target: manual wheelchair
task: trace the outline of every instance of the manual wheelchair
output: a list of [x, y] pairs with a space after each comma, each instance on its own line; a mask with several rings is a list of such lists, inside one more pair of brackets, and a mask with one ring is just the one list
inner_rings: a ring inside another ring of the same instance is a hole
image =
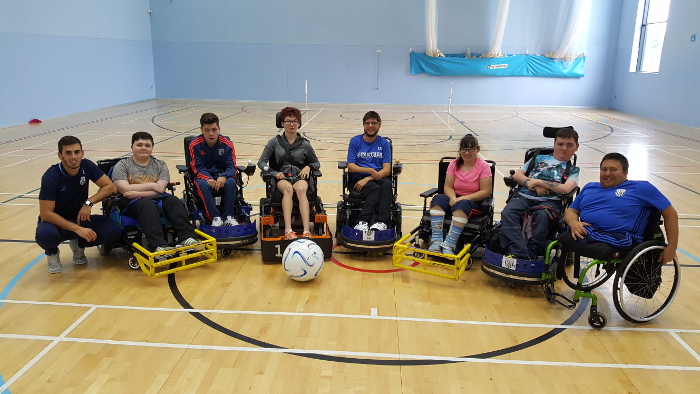
[[[191, 217], [192, 224], [201, 231], [217, 240], [217, 245], [224, 257], [228, 256], [234, 248], [238, 248], [256, 243], [258, 238], [257, 225], [255, 221], [251, 222], [251, 205], [244, 200], [243, 193], [244, 186], [243, 175], [250, 177], [255, 173], [256, 166], [249, 161], [247, 166], [236, 166], [236, 193], [234, 217], [240, 225], [215, 227], [211, 225], [210, 219], [205, 216], [203, 201], [196, 191], [195, 174], [191, 166], [191, 159], [189, 151], [189, 145], [196, 137], [187, 135], [184, 139], [184, 148], [186, 165], [175, 165], [178, 172], [183, 175], [185, 189], [183, 195], [185, 204]], [[224, 212], [224, 197], [221, 190], [212, 192], [217, 204], [217, 208], [220, 212]]]
[[[543, 274], [546, 254], [552, 252], [549, 248], [543, 252], [543, 258], [535, 260], [518, 259], [506, 256], [502, 253], [499, 242], [500, 223], [495, 223], [491, 240], [485, 249], [481, 267], [484, 273], [510, 283], [514, 286], [521, 285], [539, 285]], [[549, 233], [547, 239], [551, 241], [557, 238], [566, 228], [564, 220], [564, 213], [581, 189], [577, 186], [570, 193], [560, 194], [561, 208], [557, 213], [557, 217], [549, 222]], [[510, 188], [506, 204], [518, 193], [521, 186], [512, 178], [516, 170], [510, 170], [510, 176], [504, 177], [505, 184]], [[526, 151], [524, 163], [538, 155], [553, 154], [553, 147], [530, 148]], [[555, 138], [556, 133], [561, 127], [544, 127], [542, 135], [546, 138]], [[564, 177], [568, 178], [569, 168], [576, 165], [577, 157], [575, 153], [567, 166]], [[533, 169], [534, 169], [534, 159], [526, 172], [527, 177]]]
[[[289, 240], [285, 239], [284, 232], [285, 226], [282, 205], [283, 194], [276, 187], [276, 181], [269, 169], [282, 167], [273, 154], [269, 159], [268, 164], [261, 172], [261, 176], [265, 184], [266, 196], [260, 199], [260, 228], [261, 252], [263, 262], [281, 262], [284, 251], [294, 239]], [[318, 194], [318, 179], [322, 174], [320, 170], [314, 170], [309, 173], [307, 195], [309, 206], [309, 222], [312, 235], [311, 240], [321, 247], [325, 260], [331, 259], [333, 244], [332, 234], [328, 224], [328, 218], [321, 198]], [[303, 228], [297, 195], [293, 193], [292, 228], [298, 234], [303, 233]], [[276, 115], [276, 128], [283, 128], [280, 117], [280, 113]]]
[[[629, 249], [620, 249], [605, 243], [582, 244], [574, 240], [569, 232], [563, 233], [558, 240], [549, 245], [549, 249], [560, 248], [560, 253], [546, 256], [544, 272], [541, 277], [541, 288], [549, 302], [556, 302], [572, 310], [583, 297], [591, 299], [590, 313], [588, 317], [588, 323], [592, 328], [601, 329], [607, 325], [607, 317], [597, 310], [597, 298], [591, 291], [607, 282], [613, 275], [613, 302], [616, 309], [623, 318], [634, 323], [641, 323], [649, 321], [658, 316], [666, 310], [677, 294], [680, 283], [680, 265], [677, 258], [665, 265], [656, 262], [666, 246], [664, 234], [661, 228], [660, 212], [655, 211], [650, 217], [644, 233], [643, 242]], [[572, 299], [555, 291], [554, 282], [561, 278], [575, 292]], [[573, 265], [571, 280], [565, 271], [567, 265]], [[589, 262], [581, 262], [582, 257], [589, 258]]]
[[[128, 215], [128, 207], [124, 207], [124, 198], [119, 195], [113, 195], [102, 201], [102, 213], [121, 225], [122, 231], [121, 237], [116, 243], [99, 245], [98, 250], [101, 255], [109, 255], [114, 248], [122, 248], [132, 255], [127, 262], [130, 268], [136, 270], [140, 269], [149, 276], [157, 277], [209, 263], [217, 260], [216, 252], [217, 248], [216, 240], [203, 232], [194, 230], [200, 242], [190, 246], [178, 246], [174, 249], [160, 252], [152, 252], [146, 247], [147, 241], [145, 236], [137, 219]], [[163, 228], [163, 233], [170, 245], [176, 245], [172, 227], [165, 216], [161, 212], [161, 224]], [[97, 161], [97, 166], [111, 178], [113, 167], [123, 158], [117, 158]], [[173, 195], [178, 182], [168, 183], [167, 190]], [[157, 203], [156, 197], [153, 203]]]
[[[456, 255], [449, 255], [427, 250], [432, 235], [430, 209], [427, 201], [429, 197], [444, 193], [444, 187], [447, 169], [450, 163], [456, 157], [442, 157], [438, 165], [438, 187], [430, 189], [420, 194], [424, 200], [423, 213], [420, 223], [417, 227], [394, 244], [393, 253], [393, 265], [400, 268], [456, 280], [460, 278], [464, 271], [470, 269], [473, 264], [472, 255], [478, 247], [484, 247], [491, 237], [495, 201], [493, 197], [482, 200], [481, 214], [471, 214], [457, 242]], [[451, 226], [452, 213], [446, 211], [443, 226], [444, 236], [448, 233]], [[486, 160], [491, 169], [492, 181], [492, 191], [493, 187], [496, 164], [494, 161]], [[422, 267], [404, 263], [406, 261], [422, 263]], [[440, 271], [429, 270], [433, 267], [439, 268]], [[450, 273], [444, 273], [445, 269]]]
[[[353, 173], [347, 171], [347, 161], [338, 161], [338, 168], [343, 170], [342, 179], [342, 200], [337, 203], [336, 230], [336, 241], [338, 245], [351, 249], [369, 252], [383, 252], [391, 249], [393, 245], [402, 235], [402, 216], [401, 204], [397, 201], [398, 191], [398, 177], [402, 172], [403, 164], [394, 161], [390, 162], [391, 172], [389, 176], [392, 191], [391, 212], [389, 228], [382, 231], [364, 231], [353, 229], [364, 205], [364, 199], [360, 192], [354, 190]], [[392, 148], [391, 156], [393, 160], [393, 145], [390, 138], [382, 137], [386, 139]]]

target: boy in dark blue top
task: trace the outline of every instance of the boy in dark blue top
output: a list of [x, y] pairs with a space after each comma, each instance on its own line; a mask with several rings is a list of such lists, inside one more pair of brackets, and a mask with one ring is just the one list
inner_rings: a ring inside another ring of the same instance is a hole
[[[360, 192], [365, 200], [364, 205], [359, 216], [355, 229], [365, 231], [384, 230], [388, 228], [387, 224], [390, 220], [392, 196], [392, 186], [390, 177], [391, 171], [391, 146], [386, 139], [378, 135], [381, 124], [381, 117], [374, 111], [368, 111], [363, 118], [364, 134], [353, 137], [348, 146], [347, 164], [348, 171], [353, 174], [351, 187]], [[369, 228], [369, 223], [376, 212], [375, 223]]]
[[[42, 177], [39, 198], [40, 215], [35, 237], [37, 244], [46, 251], [49, 274], [62, 272], [58, 246], [62, 241], [69, 240], [69, 245], [73, 252], [74, 263], [80, 265], [88, 263], [83, 248], [117, 241], [122, 232], [120, 226], [105, 215], [91, 215], [92, 206], [116, 192], [116, 188], [109, 178], [91, 161], [83, 158], [84, 154], [80, 140], [72, 136], [64, 136], [58, 142], [58, 157], [62, 162], [49, 168]], [[100, 189], [92, 196], [88, 198], [89, 181], [94, 182]]]
[[[219, 119], [214, 113], [204, 113], [200, 119], [200, 129], [202, 133], [189, 144], [190, 165], [195, 175], [195, 188], [204, 205], [207, 217], [212, 220], [212, 226], [234, 226], [239, 224], [234, 217], [235, 201], [237, 193], [236, 176], [236, 159], [234, 146], [228, 137], [220, 135]], [[222, 215], [217, 208], [213, 194], [223, 191], [225, 223], [222, 219]]]
[[630, 249], [641, 242], [652, 208], [660, 211], [664, 219], [664, 227], [666, 231], [668, 245], [659, 258], [660, 262], [665, 263], [672, 261], [676, 253], [679, 232], [677, 212], [668, 199], [655, 187], [647, 181], [627, 181], [629, 163], [626, 157], [619, 153], [609, 153], [604, 156], [600, 165], [600, 182], [590, 182], [583, 188], [565, 214], [565, 221], [571, 228], [570, 233], [572, 238], [582, 244], [597, 242], [603, 242], [621, 249]]

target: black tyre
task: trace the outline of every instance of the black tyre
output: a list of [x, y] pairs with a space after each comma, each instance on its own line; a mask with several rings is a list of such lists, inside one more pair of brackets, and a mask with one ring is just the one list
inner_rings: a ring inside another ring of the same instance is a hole
[[594, 312], [588, 315], [588, 322], [589, 326], [595, 329], [601, 329], [605, 327], [607, 323], [607, 319], [605, 315], [603, 313], [599, 312]]
[[658, 241], [648, 241], [637, 246], [629, 253], [617, 271], [613, 285], [613, 299], [615, 307], [620, 315], [629, 322], [641, 323], [649, 321], [664, 312], [672, 302], [678, 291], [680, 283], [680, 266], [676, 258], [665, 266], [657, 262], [660, 255], [666, 247], [665, 243]]
[[136, 270], [140, 269], [139, 263], [135, 257], [130, 257], [128, 261], [129, 268]]
[[100, 255], [106, 256], [110, 254], [113, 249], [111, 245], [107, 244], [97, 245], [98, 253], [99, 251]]
[[222, 257], [226, 257], [230, 255], [232, 252], [232, 248], [223, 248], [225, 249], [221, 249], [221, 253]]
[[466, 264], [465, 270], [468, 270], [472, 268], [473, 264], [473, 258], [471, 257], [470, 256], [467, 262], [467, 266]]
[[[579, 289], [585, 292], [589, 292], [605, 283], [615, 273], [616, 269], [614, 265], [602, 264], [597, 264], [599, 265], [590, 268], [587, 272], [582, 284]], [[561, 272], [562, 265], [567, 266], [573, 264], [573, 254], [571, 252], [566, 258], [568, 260], [561, 260], [557, 261], [558, 270]], [[570, 279], [568, 275], [564, 273], [563, 278], [567, 285], [573, 289], [577, 288], [578, 283]], [[588, 261], [581, 261], [579, 273], [588, 263]]]

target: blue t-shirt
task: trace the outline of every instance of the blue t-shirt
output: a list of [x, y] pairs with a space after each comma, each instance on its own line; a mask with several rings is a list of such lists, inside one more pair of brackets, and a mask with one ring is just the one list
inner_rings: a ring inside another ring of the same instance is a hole
[[[556, 159], [551, 155], [539, 155], [535, 158], [536, 164], [528, 177], [546, 181], [557, 182], [561, 182], [568, 161], [561, 161]], [[536, 192], [524, 187], [518, 192], [525, 197], [530, 199], [545, 200], [559, 200], [560, 197], [553, 193], [539, 197]], [[572, 165], [570, 170], [568, 179], [578, 183], [580, 168]], [[529, 167], [531, 158], [520, 168], [526, 172]]]
[[[588, 183], [581, 191], [570, 207], [579, 212], [580, 220], [590, 224], [598, 231], [630, 234], [633, 241], [638, 243], [641, 239], [653, 208], [661, 212], [672, 204], [655, 186], [646, 181], [632, 181], [628, 180], [615, 187], [607, 188], [602, 188], [599, 182]], [[600, 241], [607, 242], [606, 240], [600, 239]]]
[[[351, 139], [348, 148], [347, 162], [356, 164], [361, 167], [371, 168], [377, 171], [381, 171], [383, 163], [391, 163], [391, 147], [388, 140], [378, 135], [372, 143], [368, 143], [364, 140], [363, 135], [357, 135]], [[367, 173], [354, 173], [352, 178], [357, 179], [368, 176]]]
[[103, 171], [96, 166], [93, 162], [87, 159], [82, 159], [78, 172], [75, 176], [71, 176], [66, 172], [61, 163], [52, 166], [43, 174], [41, 182], [41, 189], [39, 195], [39, 200], [51, 201], [55, 202], [54, 212], [67, 220], [76, 220], [80, 211], [88, 197], [89, 181], [95, 182], [105, 175]]

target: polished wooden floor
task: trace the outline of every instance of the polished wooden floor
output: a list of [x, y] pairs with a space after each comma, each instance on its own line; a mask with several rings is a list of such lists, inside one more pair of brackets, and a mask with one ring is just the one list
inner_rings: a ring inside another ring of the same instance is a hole
[[[0, 361], [0, 386], [13, 393], [206, 393], [219, 392], [522, 393], [619, 392], [634, 393], [697, 393], [700, 386], [700, 275], [700, 221], [700, 130], [608, 110], [569, 108], [503, 107], [453, 107], [450, 115], [445, 107], [313, 104], [304, 112], [302, 132], [310, 139], [322, 163], [320, 193], [332, 216], [342, 189], [336, 161], [345, 159], [348, 139], [362, 132], [361, 117], [370, 108], [383, 115], [381, 134], [393, 138], [396, 157], [406, 166], [400, 178], [399, 199], [404, 206], [404, 232], [417, 225], [423, 203], [419, 193], [435, 185], [438, 158], [456, 154], [458, 140], [469, 131], [479, 137], [483, 157], [497, 161], [500, 175], [521, 165], [526, 148], [551, 144], [541, 136], [542, 126], [574, 126], [580, 133], [579, 165], [582, 169], [581, 185], [598, 179], [597, 167], [604, 152], [619, 151], [631, 158], [630, 179], [649, 179], [672, 201], [681, 216], [680, 260], [683, 265], [680, 293], [667, 312], [651, 323], [636, 326], [620, 318], [613, 305], [610, 284], [598, 289], [600, 310], [609, 317], [608, 329], [590, 330], [583, 314], [547, 302], [538, 287], [511, 287], [482, 273], [479, 260], [457, 282], [405, 271], [392, 271], [390, 256], [368, 257], [338, 247], [318, 279], [302, 284], [290, 280], [279, 265], [261, 263], [259, 244], [208, 265], [156, 280], [127, 267], [128, 254], [120, 250], [101, 257], [95, 248], [87, 250], [89, 265], [73, 267], [67, 245], [61, 246], [65, 270], [60, 274], [48, 275], [42, 250], [33, 242], [41, 174], [57, 160], [56, 141], [65, 134], [80, 137], [89, 160], [129, 155], [131, 133], [143, 130], [155, 135], [155, 155], [168, 163], [174, 180], [178, 178], [174, 165], [183, 163], [183, 136], [198, 134], [198, 117], [205, 111], [220, 115], [222, 132], [234, 141], [239, 162], [257, 160], [265, 143], [277, 133], [273, 115], [283, 107], [281, 103], [168, 100], [159, 99], [113, 107], [28, 125], [0, 129]], [[255, 204], [265, 193], [259, 175], [250, 178], [244, 197]], [[496, 179], [497, 211], [504, 206], [506, 187]]]

